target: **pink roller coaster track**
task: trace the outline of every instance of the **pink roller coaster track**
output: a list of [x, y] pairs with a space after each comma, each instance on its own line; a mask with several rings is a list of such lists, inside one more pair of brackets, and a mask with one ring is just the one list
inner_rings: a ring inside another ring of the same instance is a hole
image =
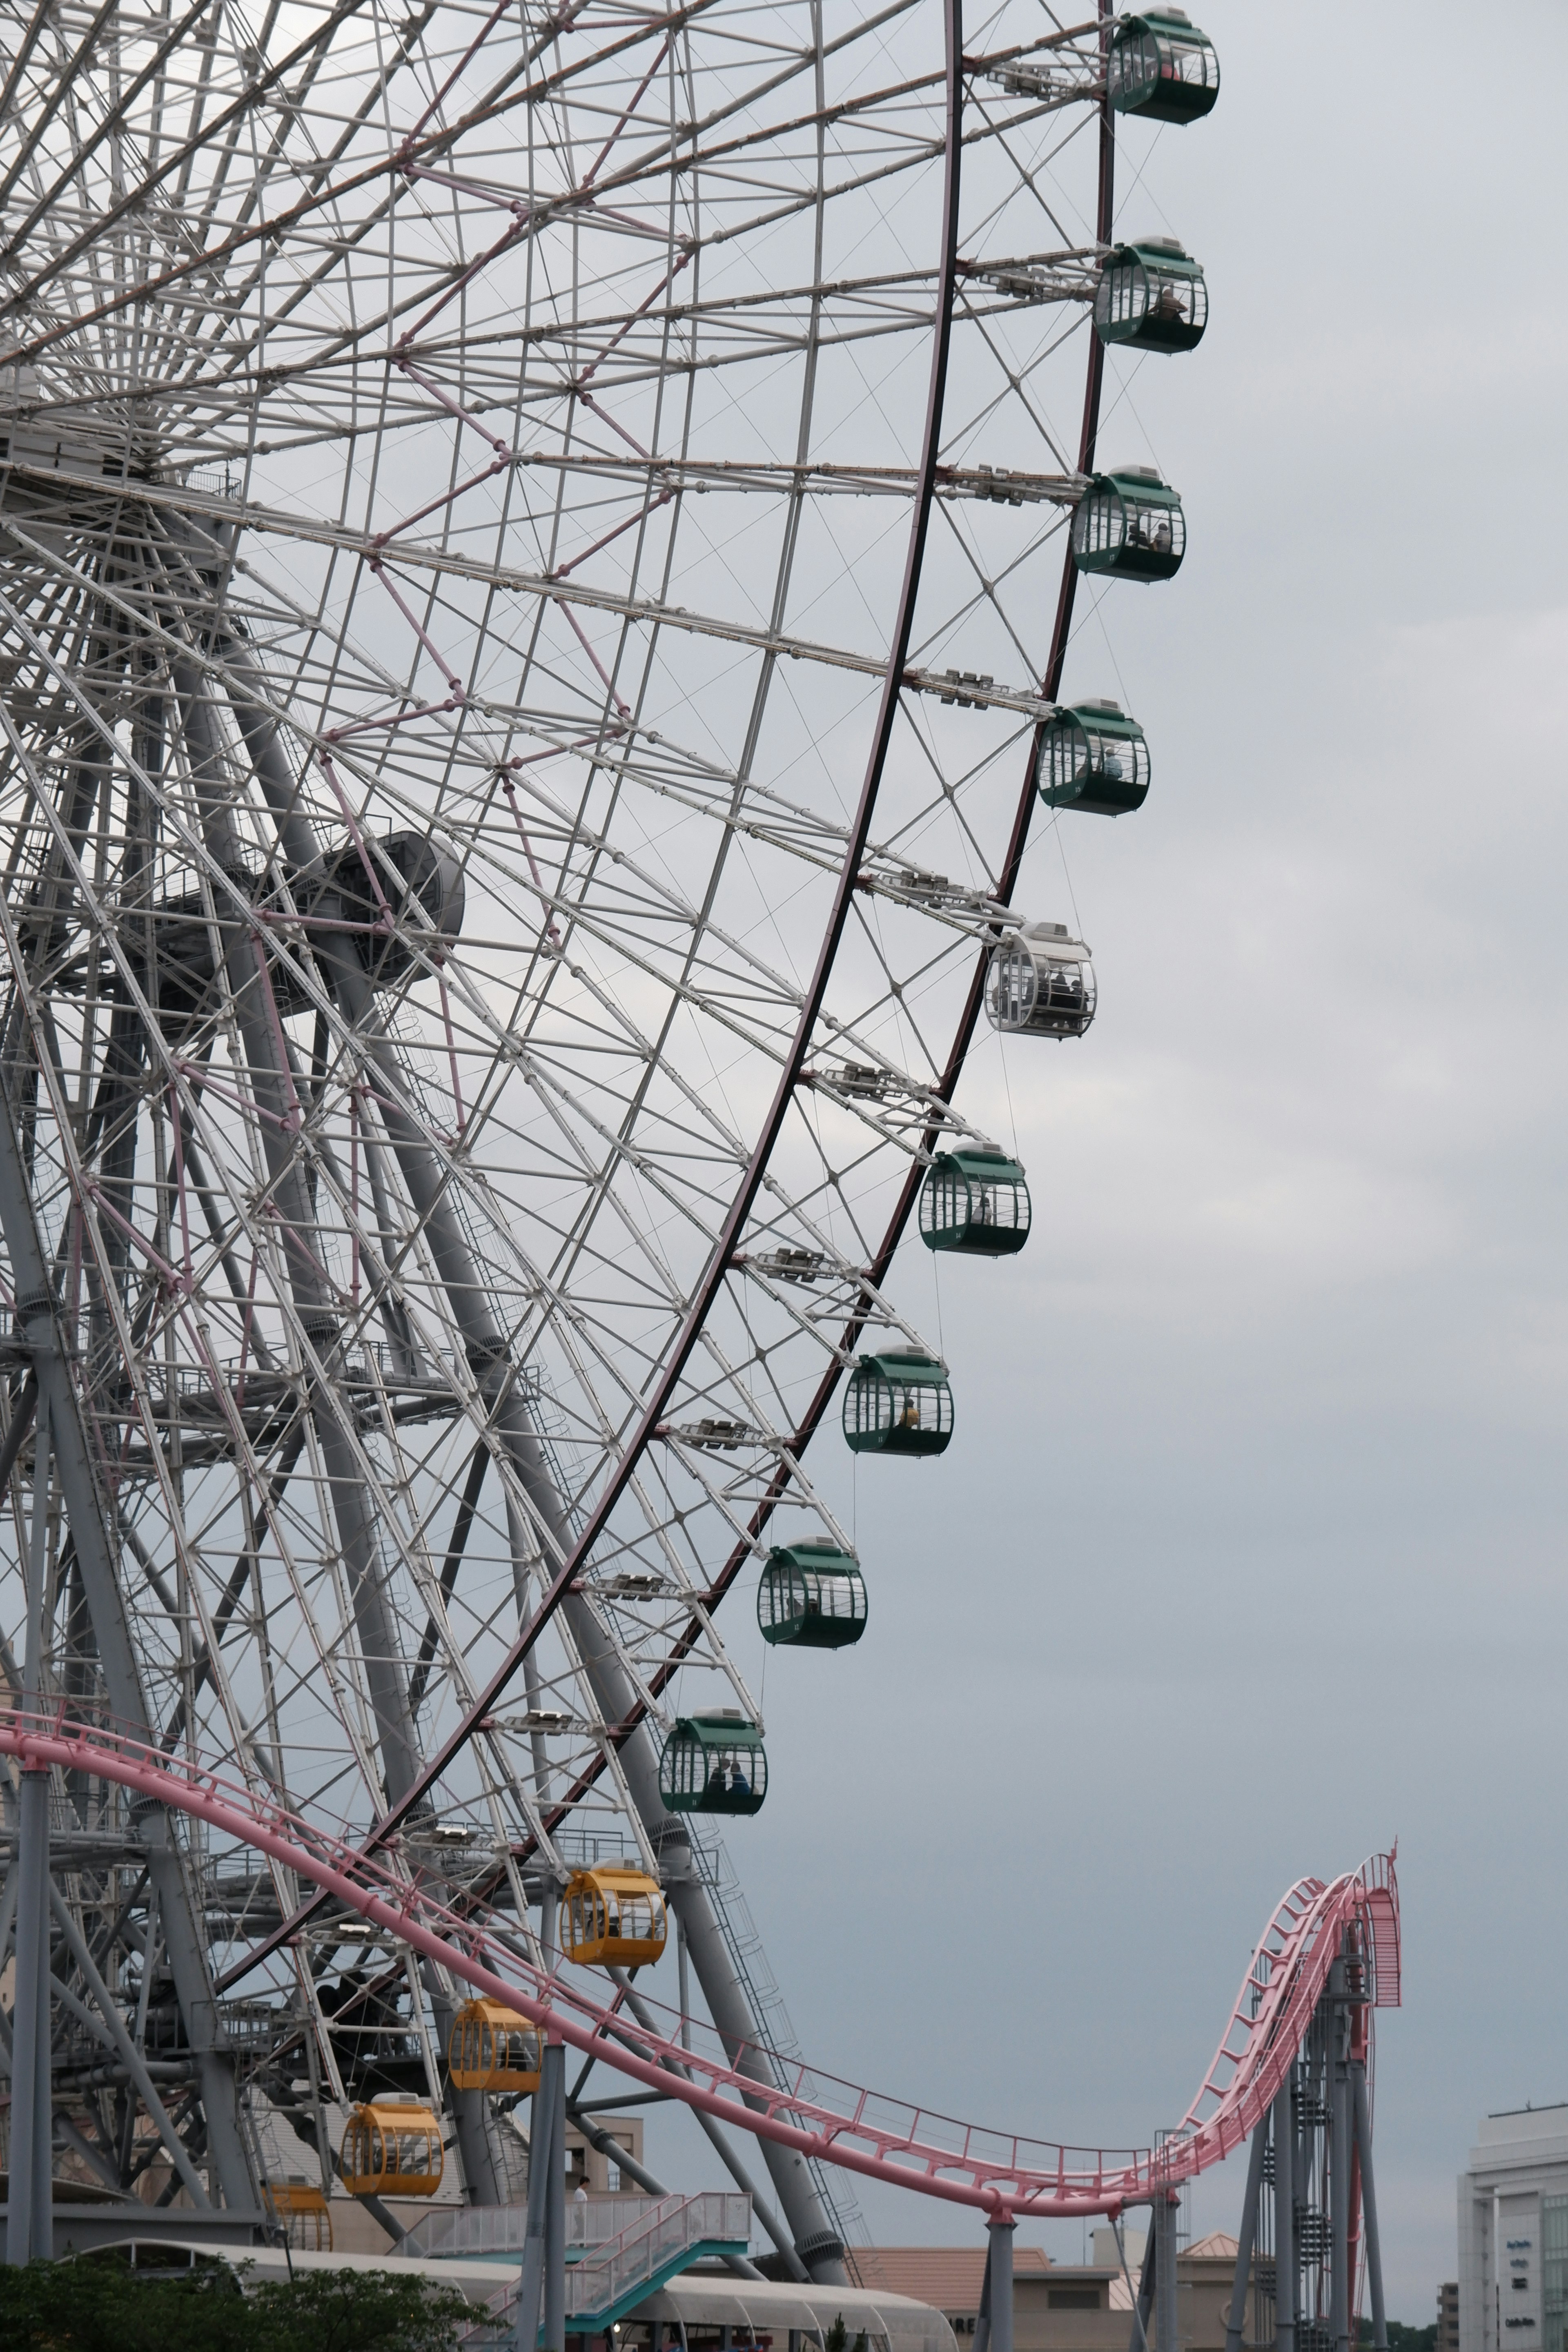
[[668, 2011], [655, 2012], [669, 2029], [656, 2031], [537, 1968], [514, 1948], [504, 1927], [460, 1916], [399, 1867], [395, 1853], [382, 1861], [237, 1783], [98, 1722], [78, 1722], [64, 1711], [0, 1711], [0, 1751], [28, 1769], [96, 1774], [261, 1852], [483, 1994], [531, 2018], [559, 2041], [656, 2090], [814, 2158], [924, 2194], [1014, 2217], [1113, 2214], [1201, 2172], [1233, 2151], [1266, 2115], [1306, 2032], [1332, 1962], [1352, 1946], [1365, 1968], [1369, 2007], [1399, 2002], [1399, 1911], [1392, 1853], [1331, 1881], [1300, 1879], [1279, 1903], [1260, 1939], [1212, 2064], [1178, 2132], [1159, 2149], [1092, 2150], [1018, 2138], [943, 2117], [774, 2058], [768, 2082], [739, 2070], [715, 2037], [702, 2038]]

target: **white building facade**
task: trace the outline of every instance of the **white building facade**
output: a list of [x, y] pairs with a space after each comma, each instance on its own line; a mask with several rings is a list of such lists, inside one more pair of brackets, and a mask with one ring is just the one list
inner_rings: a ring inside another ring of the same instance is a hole
[[1459, 2178], [1458, 2218], [1459, 2352], [1568, 2352], [1568, 2104], [1490, 2116], [1481, 2123], [1468, 2171]]

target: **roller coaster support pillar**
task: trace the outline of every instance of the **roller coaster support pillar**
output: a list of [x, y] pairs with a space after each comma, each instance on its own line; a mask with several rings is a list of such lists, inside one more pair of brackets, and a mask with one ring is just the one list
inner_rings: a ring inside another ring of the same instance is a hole
[[1364, 2062], [1352, 2061], [1350, 2071], [1356, 2147], [1359, 2154], [1361, 2192], [1366, 2249], [1368, 2285], [1372, 2310], [1374, 2352], [1387, 2352], [1387, 2329], [1373, 2163], [1371, 2116]]
[[1154, 2352], [1175, 2352], [1178, 2345], [1176, 2232], [1180, 2209], [1178, 2190], [1156, 2189], [1152, 2215], [1154, 2252]]
[[[1147, 2232], [1133, 2308], [1133, 2320], [1130, 2338], [1129, 2352], [1149, 2352], [1149, 2331], [1153, 2305], [1155, 2270], [1155, 2237], [1152, 2228]], [[1124, 2272], [1126, 2267], [1121, 2222], [1117, 2223], [1118, 2242]]]
[[543, 2352], [565, 2352], [564, 2094], [565, 2049], [562, 2044], [547, 2045], [541, 2086], [550, 2115], [551, 2152], [545, 2207]]
[[1009, 2213], [994, 2218], [988, 2222], [991, 2352], [1014, 2352], [1014, 2287], [1013, 2235], [1016, 2222]]
[[1296, 2071], [1292, 2065], [1274, 2101], [1271, 2114], [1274, 2169], [1276, 2293], [1276, 2352], [1295, 2352], [1298, 2274], [1294, 2202], [1294, 2169], [1295, 2135], [1292, 2110], [1292, 2088]]
[[1226, 2322], [1226, 2352], [1241, 2352], [1245, 2331], [1247, 2301], [1256, 2243], [1259, 2200], [1262, 2188], [1264, 2159], [1268, 2143], [1268, 2126], [1265, 2118], [1257, 2125], [1252, 2135], [1231, 2302]]
[[991, 2335], [991, 2306], [993, 2260], [993, 2243], [988, 2234], [986, 2255], [983, 2273], [974, 2336], [971, 2352], [989, 2352]]
[[563, 2085], [564, 2079], [564, 2045], [547, 2043], [542, 2064], [540, 2087], [533, 2095], [529, 2152], [529, 2179], [524, 2251], [515, 2316], [513, 2352], [536, 2352], [547, 2229], [547, 2209], [552, 2175], [564, 2172], [564, 2148], [555, 2148], [555, 2104], [549, 2087], [553, 2061], [558, 2060]]
[[1331, 2326], [1336, 2352], [1351, 2352], [1351, 2298], [1349, 2271], [1352, 2228], [1352, 2107], [1348, 2056], [1351, 2025], [1351, 2010], [1343, 2000], [1335, 2000], [1330, 2006], [1329, 2084], [1330, 2104], [1330, 2189], [1331, 2249]]

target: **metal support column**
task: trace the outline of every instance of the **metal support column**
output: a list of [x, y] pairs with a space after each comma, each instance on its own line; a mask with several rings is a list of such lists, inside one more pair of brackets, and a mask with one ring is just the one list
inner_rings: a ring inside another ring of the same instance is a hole
[[[19, 1794], [7, 2257], [13, 2264], [52, 2255], [52, 2131], [49, 1937], [49, 1777], [46, 1768], [23, 1770]], [[43, 1688], [44, 1601], [52, 1459], [48, 1407], [45, 1401], [37, 1412], [26, 1597], [26, 1643], [23, 1697], [24, 1712], [36, 1716], [41, 1711]]]
[[1155, 2252], [1154, 2280], [1154, 2352], [1176, 2352], [1178, 2342], [1178, 2315], [1176, 2254], [1176, 2231], [1180, 2210], [1178, 2190], [1157, 2187], [1152, 2216]]
[[1264, 2158], [1268, 2144], [1268, 2120], [1263, 2117], [1255, 2127], [1251, 2142], [1231, 2303], [1226, 2320], [1226, 2352], [1241, 2352], [1246, 2321], [1246, 2307], [1256, 2242], [1259, 2202], [1263, 2183]]
[[983, 2273], [975, 2330], [972, 2352], [990, 2352], [993, 2257], [993, 2242], [988, 2235], [985, 2261]]
[[990, 2290], [990, 2352], [1014, 2352], [1013, 2234], [1016, 2224], [1012, 2215], [1004, 2211], [988, 2221], [988, 2273]]
[[1275, 2168], [1276, 2352], [1295, 2352], [1298, 2287], [1294, 2174], [1295, 2137], [1292, 2112], [1292, 2087], [1296, 2071], [1293, 2063], [1275, 2099], [1271, 2114]]
[[1350, 2071], [1355, 2143], [1359, 2154], [1362, 2203], [1367, 2256], [1367, 2272], [1373, 2332], [1373, 2352], [1387, 2352], [1387, 2327], [1373, 2163], [1371, 2116], [1364, 2063], [1352, 2062]]
[[[1149, 2336], [1153, 2305], [1155, 2273], [1155, 2235], [1152, 2222], [1146, 2235], [1139, 2282], [1134, 2299], [1132, 2326], [1130, 2334], [1129, 2352], [1149, 2352]], [[1116, 2225], [1123, 2271], [1127, 2269], [1121, 2223], [1119, 2220]]]
[[545, 2206], [543, 2301], [544, 2305], [543, 2352], [565, 2352], [565, 2233], [564, 2223], [565, 2123], [564, 2118], [565, 2054], [564, 2044], [547, 2045], [541, 2087], [549, 2108], [552, 2147]]
[[[8, 1092], [9, 1072], [0, 1072], [0, 1227], [11, 1264], [18, 1300], [14, 1328], [26, 1349], [37, 1384], [40, 1427], [47, 1413], [56, 1475], [81, 1574], [110, 1707], [122, 1725], [151, 1727], [110, 1533], [113, 1513], [99, 1485], [58, 1318], [57, 1297], [36, 1222]], [[187, 2041], [200, 2070], [208, 2144], [227, 2205], [251, 2210], [256, 2202], [248, 2158], [238, 2126], [233, 2063], [213, 1994], [206, 1944], [163, 1808], [137, 1806]], [[47, 1899], [42, 1899], [37, 1915], [47, 1919]]]
[[[1329, 2190], [1331, 2255], [1331, 2324], [1336, 2352], [1351, 2352], [1351, 2282], [1349, 2276], [1349, 2251], [1351, 2237], [1352, 2150], [1351, 2100], [1348, 2062], [1350, 2012], [1344, 2002], [1336, 2000], [1329, 2010]], [[1336, 1965], [1336, 1974], [1342, 1972], [1343, 1962]]]
[[549, 2087], [552, 2065], [556, 2061], [564, 2085], [564, 2046], [548, 2043], [542, 2056], [540, 2088], [533, 2095], [529, 2151], [529, 2179], [523, 2261], [520, 2279], [513, 2336], [513, 2352], [535, 2352], [538, 2339], [542, 2287], [544, 2269], [548, 2200], [552, 2172], [563, 2171], [564, 2147], [557, 2150], [554, 2144], [555, 2103]]
[[18, 1898], [16, 1919], [16, 1956], [14, 2008], [7, 2260], [16, 2264], [52, 2254], [52, 2168], [51, 2034], [48, 1962], [49, 1876], [48, 1774], [46, 1770], [26, 1770], [21, 1777], [18, 1846]]

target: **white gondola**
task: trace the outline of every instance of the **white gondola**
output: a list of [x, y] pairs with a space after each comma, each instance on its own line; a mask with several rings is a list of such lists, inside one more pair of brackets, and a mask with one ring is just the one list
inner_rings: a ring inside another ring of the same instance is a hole
[[1042, 921], [1027, 924], [994, 950], [987, 974], [984, 1003], [992, 1025], [1002, 1033], [1046, 1035], [1060, 1039], [1083, 1035], [1094, 1017], [1098, 992], [1088, 946], [1071, 937], [1064, 924]]

